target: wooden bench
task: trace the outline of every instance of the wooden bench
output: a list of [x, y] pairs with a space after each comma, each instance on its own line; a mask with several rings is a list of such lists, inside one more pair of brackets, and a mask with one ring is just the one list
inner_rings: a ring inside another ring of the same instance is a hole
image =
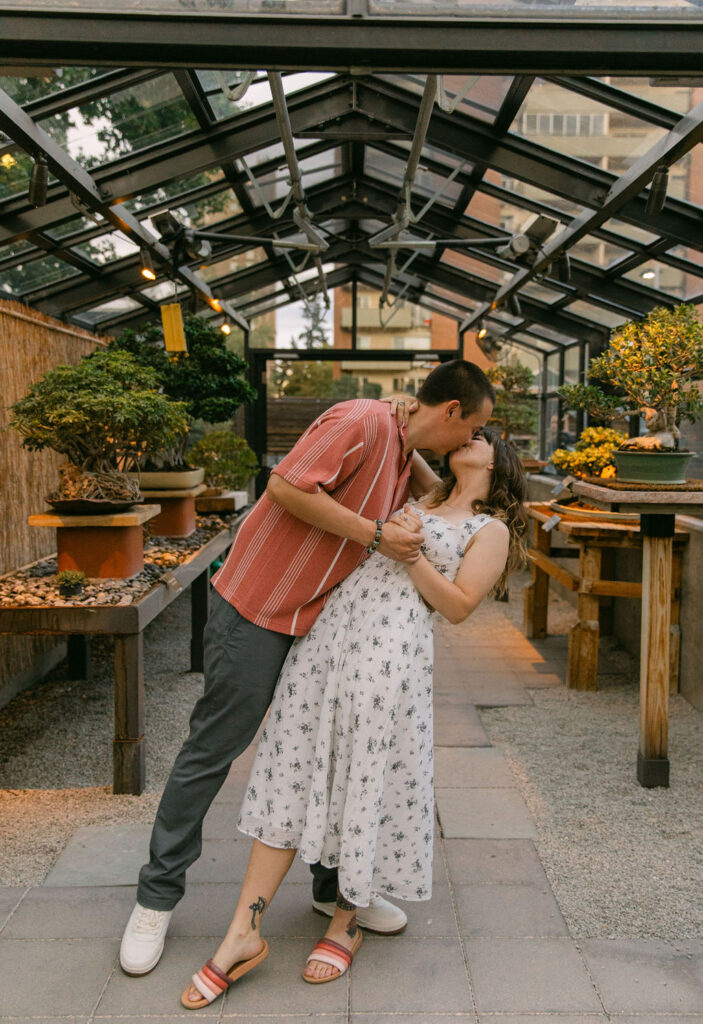
[[0, 608], [0, 634], [46, 634], [68, 637], [69, 678], [85, 678], [90, 676], [90, 636], [97, 634], [114, 635], [114, 656], [115, 698], [113, 752], [113, 793], [140, 795], [145, 786], [145, 732], [143, 654], [143, 630], [190, 585], [191, 589], [191, 624], [190, 671], [203, 671], [203, 631], [208, 618], [210, 593], [209, 571], [211, 563], [228, 550], [241, 517], [239, 517], [178, 566], [168, 572], [149, 590], [130, 604], [125, 606], [103, 605], [86, 606], [50, 605]]

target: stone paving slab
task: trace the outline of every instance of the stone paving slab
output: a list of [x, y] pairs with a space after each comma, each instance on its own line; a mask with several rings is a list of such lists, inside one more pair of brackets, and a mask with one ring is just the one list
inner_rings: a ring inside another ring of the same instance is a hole
[[672, 944], [660, 940], [616, 939], [612, 940], [589, 940], [582, 943], [583, 954], [601, 993], [606, 1010], [617, 1013], [700, 1013], [703, 1008], [703, 953], [698, 949], [693, 953], [684, 939], [679, 949]]
[[352, 1013], [349, 1020], [354, 1024], [444, 1024], [455, 1021], [476, 1024], [476, 1017], [473, 1012], [436, 1014], [423, 1012], [419, 1013], [394, 1013], [390, 1014], [362, 1013]]
[[490, 741], [481, 723], [477, 710], [462, 696], [458, 701], [454, 700], [448, 701], [442, 698], [435, 698], [434, 717], [434, 746], [491, 747]]
[[0, 938], [0, 955], [4, 980], [0, 990], [0, 1021], [12, 1016], [86, 1016], [92, 1012], [108, 977], [115, 967], [117, 950], [114, 941], [97, 939], [85, 940], [68, 939], [48, 941]]
[[24, 887], [0, 887], [0, 933], [8, 921], [10, 915], [22, 897], [26, 890]]
[[538, 1014], [501, 1014], [479, 1013], [479, 1024], [609, 1024], [609, 1019], [606, 1015], [558, 1013]]
[[515, 790], [504, 788], [481, 788], [458, 790], [445, 788], [436, 790], [436, 801], [444, 838], [537, 839], [537, 832], [522, 795]]
[[527, 705], [533, 704], [532, 699], [517, 679], [500, 675], [481, 674], [473, 677], [467, 684], [466, 693], [467, 697], [477, 708], [486, 707], [501, 707]]
[[532, 936], [568, 936], [568, 930], [556, 900], [546, 882], [542, 885], [514, 885], [510, 884], [484, 885], [458, 885], [455, 892], [462, 933], [468, 938], [480, 936], [501, 936], [505, 937]]
[[136, 883], [139, 870], [147, 858], [151, 825], [146, 824], [119, 826], [97, 826], [83, 827], [76, 830], [42, 884], [49, 886], [95, 886], [132, 885]]
[[467, 749], [459, 747], [437, 747], [434, 754], [435, 784], [436, 788], [515, 787], [514, 776], [501, 751], [493, 747]]
[[360, 951], [351, 971], [351, 1012], [364, 1010], [377, 1013], [404, 1012], [472, 1012], [473, 1006], [465, 967], [458, 939], [440, 938], [415, 939], [406, 935], [396, 953], [396, 946], [384, 946], [381, 941], [368, 942]]
[[449, 839], [444, 842], [450, 879], [456, 884], [491, 884], [500, 883], [547, 884], [547, 878], [533, 842], [529, 840]]
[[467, 940], [466, 946], [479, 1012], [497, 1011], [519, 1013], [575, 1012], [602, 1013], [603, 1009], [595, 989], [572, 941], [567, 938], [476, 938]]
[[[200, 858], [187, 870], [187, 883], [221, 883], [239, 885], [243, 880], [251, 849], [251, 839], [238, 833], [238, 838], [226, 839], [211, 839], [204, 842]], [[310, 882], [311, 876], [309, 868], [300, 858], [295, 858], [283, 884], [298, 882]]]
[[29, 891], [3, 932], [3, 938], [45, 939], [82, 938], [105, 938], [120, 939], [135, 900], [136, 887], [54, 887], [40, 886]]

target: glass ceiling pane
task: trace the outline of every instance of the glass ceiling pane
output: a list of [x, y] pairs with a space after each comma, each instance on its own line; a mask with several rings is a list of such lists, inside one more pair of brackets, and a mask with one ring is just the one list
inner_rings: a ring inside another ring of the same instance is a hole
[[[516, 197], [521, 196], [530, 201], [542, 204], [550, 210], [564, 213], [568, 218], [576, 217], [583, 211], [584, 207], [564, 198], [536, 186], [505, 175], [495, 175], [496, 182], [504, 189], [515, 194]], [[492, 181], [487, 172], [485, 177], [488, 182]], [[529, 216], [529, 210], [524, 215]]]
[[[105, 73], [105, 69], [84, 67], [42, 68], [37, 67], [34, 74], [24, 76], [6, 75], [0, 76], [0, 88], [4, 91], [17, 103], [23, 106], [35, 100], [46, 98]], [[3, 7], [9, 6], [6, 2]]]
[[703, 183], [702, 179], [703, 162], [699, 151], [701, 147], [696, 147], [687, 154], [680, 160], [670, 165], [669, 170], [669, 182], [667, 193], [669, 197], [686, 201], [703, 207]]
[[578, 300], [567, 306], [566, 310], [594, 322], [611, 328], [620, 325], [628, 319], [627, 315], [608, 310], [585, 301]]
[[666, 133], [666, 129], [636, 118], [551, 82], [538, 79], [532, 86], [511, 128], [513, 132], [533, 140], [539, 144], [557, 150], [561, 153], [620, 175]]
[[659, 236], [651, 232], [616, 218], [612, 218], [603, 223], [603, 229], [640, 243], [644, 245], [648, 245], [657, 240]]
[[99, 265], [104, 265], [134, 254], [139, 251], [139, 247], [119, 232], [113, 232], [73, 247], [72, 251]]
[[[345, 9], [345, 0], [185, 0], [188, 10], [193, 12], [218, 13], [280, 14], [287, 11], [297, 15], [302, 14], [343, 14]], [[143, 13], [168, 13], [183, 14], [184, 0], [103, 0], [100, 5], [101, 12], [118, 13], [136, 9]], [[30, 9], [40, 9], [48, 7], [56, 7], [56, 0], [3, 0], [3, 6], [9, 8], [18, 7]], [[71, 10], [84, 10], [89, 12], [95, 10], [95, 0], [71, 0], [70, 6]]]
[[136, 214], [150, 207], [160, 206], [170, 200], [174, 200], [192, 190], [214, 184], [221, 180], [224, 184], [224, 172], [219, 168], [213, 168], [200, 174], [171, 181], [156, 188], [145, 191], [129, 199], [124, 202], [125, 208]]
[[[493, 123], [512, 81], [512, 76], [494, 75], [470, 75], [440, 75], [442, 92], [442, 106], [490, 123]], [[378, 78], [418, 94], [423, 92], [425, 84], [425, 76], [414, 74], [380, 74]]]
[[[68, 111], [70, 125], [65, 132], [65, 147], [71, 156], [84, 166], [91, 167], [105, 162], [119, 155], [136, 151], [149, 145], [165, 141], [197, 127], [197, 121], [172, 74], [166, 74]], [[57, 123], [63, 128], [66, 115], [62, 114], [39, 122], [40, 126], [55, 136]]]
[[657, 84], [652, 84], [652, 79], [639, 77], [607, 76], [598, 80], [621, 91], [678, 114], [683, 114], [690, 110], [692, 105], [691, 95], [692, 91], [691, 87], [674, 84], [663, 79], [655, 80]]
[[703, 291], [703, 277], [699, 277], [655, 260], [650, 260], [625, 273], [624, 277], [681, 299], [686, 299]]
[[484, 280], [498, 284], [502, 283], [508, 276], [504, 269], [479, 260], [459, 250], [447, 249], [442, 258], [442, 262], [456, 266]]
[[113, 319], [128, 312], [132, 312], [137, 309], [142, 308], [140, 303], [128, 296], [123, 296], [105, 303], [92, 309], [80, 312], [76, 318], [89, 325], [93, 325], [109, 319]]
[[214, 262], [209, 263], [200, 270], [200, 276], [206, 281], [210, 282], [220, 278], [234, 274], [256, 264], [266, 264], [267, 256], [264, 250], [259, 247], [250, 249], [245, 252]]
[[564, 297], [564, 292], [556, 290], [545, 285], [530, 281], [523, 285], [520, 290], [520, 294], [524, 294], [528, 296], [544, 303], [551, 304]]
[[0, 291], [21, 295], [34, 291], [70, 277], [79, 276], [80, 272], [68, 264], [54, 257], [48, 256], [25, 264], [20, 264], [0, 274]]
[[[529, 5], [529, 13], [537, 17], [541, 13], [548, 13], [550, 17], [583, 18], [589, 15], [602, 17], [604, 6], [609, 14], [632, 15], [635, 11], [641, 15], [665, 14], [676, 17], [696, 16], [698, 12], [697, 0], [678, 0], [674, 3], [669, 0], [574, 0], [536, 0]], [[494, 0], [369, 0], [370, 14], [385, 16], [402, 15], [467, 17], [474, 14], [498, 13], [502, 15], [509, 13], [525, 18], [526, 6], [518, 0], [503, 0], [498, 6]]]
[[591, 235], [587, 235], [569, 249], [570, 256], [582, 261], [602, 268], [606, 268], [619, 261], [631, 254], [631, 250], [620, 247], [609, 242]]

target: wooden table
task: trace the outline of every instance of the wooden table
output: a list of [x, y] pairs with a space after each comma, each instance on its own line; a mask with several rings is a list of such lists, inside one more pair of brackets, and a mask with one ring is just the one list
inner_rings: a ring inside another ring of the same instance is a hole
[[640, 733], [636, 775], [641, 785], [646, 787], [669, 786], [668, 734], [668, 705], [671, 645], [671, 594], [673, 571], [673, 546], [676, 514], [703, 514], [703, 491], [669, 490], [644, 490], [634, 485], [629, 490], [621, 490], [601, 484], [578, 481], [571, 486], [574, 492], [600, 508], [639, 513], [643, 555], [640, 678]]
[[[612, 632], [612, 601], [613, 597], [642, 598], [642, 583], [612, 579], [612, 556], [616, 550], [626, 548], [642, 549], [642, 539], [638, 522], [623, 522], [589, 519], [555, 512], [549, 503], [535, 502], [527, 505], [528, 516], [533, 520], [533, 543], [528, 553], [532, 566], [532, 582], [525, 590], [525, 635], [534, 638], [544, 638], [548, 631], [549, 578], [553, 578], [568, 590], [578, 594], [578, 621], [570, 630], [567, 667], [567, 687], [583, 690], [596, 690], [600, 634]], [[678, 691], [680, 642], [679, 637], [681, 550], [688, 540], [687, 531], [677, 529], [674, 545], [671, 603], [671, 650], [669, 684], [672, 691]], [[572, 572], [558, 562], [557, 558], [578, 558], [578, 573]], [[553, 545], [554, 534], [562, 535], [568, 547], [558, 548]]]
[[45, 634], [67, 636], [69, 648], [69, 674], [71, 678], [84, 678], [90, 674], [90, 637], [95, 634], [114, 634], [115, 706], [113, 752], [113, 793], [139, 795], [145, 786], [145, 729], [143, 661], [143, 631], [187, 586], [191, 585], [191, 644], [190, 671], [203, 671], [203, 631], [208, 618], [210, 593], [209, 570], [211, 563], [230, 547], [240, 516], [185, 561], [162, 577], [152, 588], [129, 605], [78, 606], [60, 605], [0, 608], [0, 634]]

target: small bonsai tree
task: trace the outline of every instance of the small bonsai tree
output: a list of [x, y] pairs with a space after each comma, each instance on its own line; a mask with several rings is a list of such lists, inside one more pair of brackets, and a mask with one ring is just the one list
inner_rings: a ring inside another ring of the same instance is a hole
[[556, 449], [551, 456], [551, 461], [559, 471], [579, 477], [591, 476], [606, 477], [615, 475], [615, 462], [611, 452], [627, 440], [627, 435], [616, 430], [606, 427], [586, 427], [577, 440], [573, 450], [565, 449]]
[[190, 448], [188, 452], [189, 463], [204, 469], [207, 484], [211, 487], [222, 488], [243, 489], [259, 468], [256, 455], [244, 439], [230, 431], [212, 431]]
[[139, 486], [120, 471], [127, 459], [139, 457], [144, 450], [180, 445], [187, 434], [187, 418], [184, 404], [172, 401], [157, 391], [158, 379], [153, 370], [138, 363], [125, 352], [97, 351], [74, 365], [57, 365], [31, 387], [26, 396], [14, 404], [11, 425], [24, 436], [23, 446], [33, 452], [49, 448], [66, 456], [69, 462], [60, 468], [61, 486], [52, 498], [123, 501], [136, 500]]
[[532, 434], [536, 432], [538, 420], [536, 397], [532, 390], [534, 383], [534, 376], [529, 367], [519, 363], [491, 367], [485, 372], [496, 389], [496, 401], [490, 423], [500, 424], [503, 438], [509, 442], [515, 433]]
[[56, 574], [55, 581], [62, 596], [72, 596], [80, 594], [85, 580], [85, 572], [78, 570], [62, 570]]
[[[153, 370], [164, 395], [183, 404], [190, 420], [202, 420], [208, 423], [221, 423], [231, 420], [239, 406], [254, 399], [257, 393], [245, 378], [246, 362], [226, 347], [226, 339], [219, 328], [198, 315], [185, 318], [184, 329], [188, 351], [170, 354], [165, 351], [161, 323], [152, 323], [138, 333], [128, 329], [110, 343], [109, 351], [127, 352], [140, 364]], [[184, 467], [185, 463], [185, 440], [179, 446], [159, 449], [150, 447], [142, 454], [139, 464], [142, 468]]]
[[683, 420], [694, 421], [703, 411], [703, 398], [695, 382], [703, 377], [703, 328], [694, 305], [682, 304], [672, 310], [662, 307], [655, 308], [643, 320], [625, 323], [613, 332], [608, 350], [590, 363], [589, 374], [591, 381], [601, 382], [561, 387], [559, 392], [572, 408], [584, 408], [595, 421], [610, 422], [632, 414], [647, 414], [648, 435], [623, 442], [623, 446], [656, 449], [678, 449], [680, 438], [679, 423]]

